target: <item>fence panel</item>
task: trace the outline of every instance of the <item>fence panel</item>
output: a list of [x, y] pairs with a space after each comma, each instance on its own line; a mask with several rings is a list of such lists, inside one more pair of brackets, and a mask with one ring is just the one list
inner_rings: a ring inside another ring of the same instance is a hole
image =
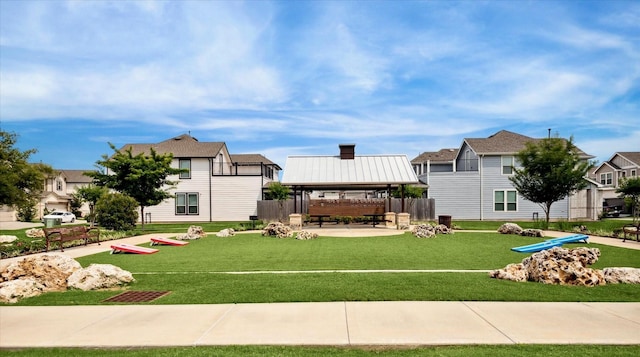
[[[280, 202], [276, 200], [267, 200], [257, 201], [257, 208], [258, 218], [265, 221], [277, 221], [288, 222], [289, 214], [294, 213], [294, 203], [291, 199], [283, 202], [282, 211], [281, 210]], [[435, 200], [426, 198], [418, 198], [416, 199], [405, 199], [405, 207], [407, 212], [411, 214], [411, 219], [415, 221], [435, 220]], [[401, 199], [393, 198], [391, 201], [391, 212], [401, 213]], [[298, 200], [297, 205], [298, 211], [306, 215], [309, 211], [309, 201], [303, 201], [302, 203]], [[362, 200], [354, 199], [354, 204], [361, 204]]]

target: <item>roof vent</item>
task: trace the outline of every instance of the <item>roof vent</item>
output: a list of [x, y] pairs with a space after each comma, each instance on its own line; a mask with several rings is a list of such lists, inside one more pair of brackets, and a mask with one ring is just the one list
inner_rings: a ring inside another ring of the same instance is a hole
[[341, 144], [339, 145], [340, 151], [340, 158], [343, 160], [350, 159], [350, 160], [354, 159], [355, 155], [355, 144]]

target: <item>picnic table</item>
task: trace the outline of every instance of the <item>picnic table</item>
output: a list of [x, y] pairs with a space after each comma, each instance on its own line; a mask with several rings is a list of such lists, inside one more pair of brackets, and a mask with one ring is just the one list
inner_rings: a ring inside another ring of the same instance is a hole
[[[329, 218], [332, 216], [325, 214], [316, 214], [308, 216], [310, 217], [310, 222], [318, 222], [320, 228], [321, 228], [325, 218]], [[313, 219], [315, 218], [316, 220]]]
[[365, 214], [364, 217], [372, 218], [371, 219], [371, 220], [373, 227], [383, 222], [386, 222], [384, 218], [385, 216], [385, 214]]

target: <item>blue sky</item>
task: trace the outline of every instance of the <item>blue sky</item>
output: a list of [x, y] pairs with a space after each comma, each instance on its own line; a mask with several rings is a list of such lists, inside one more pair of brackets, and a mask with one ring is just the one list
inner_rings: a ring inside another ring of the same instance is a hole
[[154, 143], [188, 132], [201, 141], [225, 141], [232, 154], [261, 153], [282, 166], [288, 155], [337, 155], [339, 143], [356, 143], [356, 154], [406, 154], [411, 160], [421, 152], [459, 146], [464, 138], [486, 137], [503, 129], [534, 137], [546, 137], [548, 128], [563, 138], [573, 136], [576, 145], [602, 162], [618, 151], [640, 151], [640, 2], [632, 1], [132, 1], [0, 1], [0, 129], [18, 134], [18, 148], [39, 150], [30, 158], [63, 169], [90, 169], [102, 155], [113, 153], [107, 144]]

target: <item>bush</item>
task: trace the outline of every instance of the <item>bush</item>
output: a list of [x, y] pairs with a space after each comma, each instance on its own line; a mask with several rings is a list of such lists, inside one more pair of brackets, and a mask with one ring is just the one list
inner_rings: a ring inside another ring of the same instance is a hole
[[17, 219], [22, 222], [31, 222], [35, 219], [36, 215], [35, 205], [33, 203], [29, 202], [24, 205], [18, 207], [17, 210]]
[[131, 197], [120, 193], [110, 193], [101, 197], [96, 204], [95, 212], [96, 216], [96, 221], [103, 227], [109, 229], [121, 231], [129, 230], [135, 228], [138, 217], [137, 209], [138, 205], [137, 201]]

